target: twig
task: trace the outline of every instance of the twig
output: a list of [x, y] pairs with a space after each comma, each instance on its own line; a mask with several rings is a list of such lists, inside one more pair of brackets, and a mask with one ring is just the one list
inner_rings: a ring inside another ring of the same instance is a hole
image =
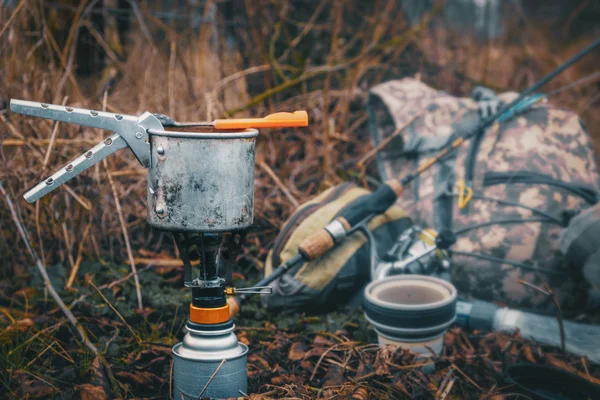
[[8, 194], [5, 190], [1, 181], [0, 182], [0, 192], [7, 203], [14, 222], [25, 245], [31, 257], [34, 261], [44, 281], [45, 287], [48, 291], [61, 310], [74, 327], [79, 334], [81, 339], [88, 349], [89, 349], [96, 355], [98, 355], [98, 350], [89, 340], [83, 328], [72, 313], [67, 307], [56, 291], [50, 280], [45, 267], [32, 247], [27, 233], [14, 207], [13, 203]]
[[142, 343], [140, 338], [133, 330], [116, 308], [111, 304], [98, 287], [91, 281], [89, 281], [90, 285], [94, 288], [101, 297], [103, 300], [119, 318], [124, 324], [131, 333], [134, 338], [139, 342], [137, 343]]
[[151, 33], [146, 24], [142, 15], [142, 12], [139, 6], [137, 1], [131, 0], [126, 0], [129, 4], [133, 13], [138, 21], [141, 30], [146, 39], [150, 45], [152, 50], [152, 55], [156, 54], [158, 50], [156, 44], [153, 39]]
[[122, 61], [120, 60], [118, 55], [114, 52], [110, 46], [102, 36], [96, 29], [89, 21], [85, 21], [81, 24], [86, 27], [97, 42], [103, 49], [114, 65], [124, 73], [126, 69]]
[[459, 368], [453, 363], [452, 362], [452, 367], [457, 371], [464, 377], [474, 386], [479, 390], [482, 392], [485, 392], [485, 390], [474, 381]]
[[219, 365], [206, 384], [198, 396], [197, 399], [200, 399], [207, 389], [212, 381], [216, 376], [219, 371], [222, 367], [227, 361], [226, 359], [223, 359]]
[[[335, 132], [335, 121], [329, 116], [330, 100], [330, 94], [332, 71], [328, 71], [325, 77], [323, 86], [322, 127], [322, 146], [323, 151], [322, 156], [322, 174], [326, 179], [329, 175], [330, 169], [331, 148], [329, 143], [330, 133]], [[341, 28], [343, 12], [343, 0], [332, 3], [332, 12], [330, 13], [334, 14], [334, 22], [330, 45], [330, 49], [327, 58], [327, 65], [333, 65], [337, 59], [339, 49], [337, 44], [338, 40], [338, 36]]]
[[216, 98], [219, 91], [226, 87], [229, 83], [255, 73], [267, 71], [271, 69], [271, 64], [264, 64], [258, 66], [250, 67], [246, 69], [232, 74], [222, 79], [216, 83], [212, 90], [212, 96]]
[[[1, 142], [4, 147], [13, 146], [38, 145], [48, 145], [52, 139], [6, 139]], [[75, 146], [83, 144], [90, 145], [96, 144], [96, 141], [89, 140], [87, 139], [77, 138], [75, 139], [55, 139], [53, 143], [55, 145], [53, 146], [60, 145]]]
[[27, 2], [28, 1], [24, 0], [20, 2], [19, 3], [12, 13], [11, 15], [2, 28], [0, 32], [0, 38], [3, 35], [22, 8], [26, 5]]
[[257, 163], [273, 180], [280, 189], [296, 209], [300, 205], [291, 193], [287, 187], [283, 184], [279, 178], [275, 173], [263, 160]]
[[183, 261], [180, 259], [171, 258], [167, 259], [156, 259], [141, 257], [135, 257], [133, 261], [137, 264], [143, 264], [162, 267], [176, 267], [183, 266]]
[[[26, 140], [23, 134], [9, 121], [4, 116], [0, 114], [0, 121], [5, 125], [6, 125], [10, 132], [15, 136], [24, 141]], [[7, 139], [2, 141], [2, 145], [5, 146], [8, 141], [11, 139]]]
[[551, 298], [552, 301], [556, 309], [556, 317], [558, 322], [560, 335], [561, 347], [562, 352], [566, 354], [566, 340], [565, 336], [564, 323], [560, 306], [556, 297], [551, 289], [548, 284], [544, 281], [545, 290], [537, 286], [523, 280], [519, 280], [519, 284], [520, 283], [533, 289]]
[[314, 25], [316, 20], [319, 16], [323, 10], [326, 4], [327, 5], [329, 0], [323, 0], [319, 2], [319, 4], [313, 14], [307, 22], [302, 31], [290, 42], [289, 47], [284, 54], [285, 56], [289, 52], [289, 48], [295, 48], [306, 35], [310, 32]]
[[566, 353], [566, 342], [564, 324], [562, 313], [559, 302], [551, 289], [548, 284], [544, 282], [545, 288], [550, 294], [552, 300], [556, 308], [558, 322], [560, 331], [561, 347], [563, 353]]
[[79, 24], [86, 5], [88, 1], [81, 0], [76, 11], [72, 21], [71, 22], [70, 27], [61, 56], [61, 63], [64, 67], [67, 61], [67, 56], [70, 50], [73, 54], [75, 52], [75, 48], [71, 49], [71, 43], [76, 42], [76, 36], [80, 28]]
[[327, 349], [320, 357], [317, 363], [316, 363], [310, 378], [309, 381], [312, 381], [314, 378], [320, 365], [324, 358], [329, 352], [334, 350], [336, 348], [345, 345], [353, 345], [358, 343], [356, 342], [342, 342], [344, 343], [339, 343], [332, 346]]
[[521, 280], [518, 282], [537, 291], [547, 296], [550, 296], [550, 293], [543, 289], [526, 281], [522, 280]]
[[25, 369], [29, 368], [30, 366], [44, 354], [53, 347], [56, 342], [52, 342], [47, 346], [40, 352], [31, 360], [29, 362], [25, 367]]
[[372, 149], [363, 156], [356, 164], [357, 168], [364, 170], [365, 164], [375, 155], [382, 149], [384, 148], [396, 137], [405, 129], [417, 118], [423, 115], [423, 113], [416, 115], [408, 121], [408, 122], [401, 126], [396, 128], [392, 134], [381, 142], [378, 146]]
[[176, 60], [177, 48], [177, 42], [173, 39], [170, 43], [170, 50], [168, 67], [167, 76], [167, 91], [168, 107], [169, 115], [174, 116], [175, 114], [175, 95], [174, 90], [175, 82], [174, 84]]
[[225, 112], [227, 116], [232, 116], [239, 112], [245, 111], [267, 99], [284, 90], [291, 87], [324, 73], [342, 70], [349, 67], [355, 60], [350, 60], [349, 62], [332, 66], [327, 65], [310, 69], [301, 75], [288, 81], [284, 82], [281, 84], [266, 90], [262, 93], [253, 97], [248, 103], [242, 106]]
[[70, 274], [65, 287], [67, 288], [71, 288], [73, 284], [80, 266], [83, 259], [83, 248], [88, 238], [92, 222], [91, 219], [86, 227], [79, 245], [76, 259], [74, 264], [70, 272]]
[[[73, 74], [73, 67], [76, 51], [77, 40], [79, 35], [80, 21], [81, 13], [87, 1], [82, 0], [79, 7], [76, 12], [74, 19], [71, 23], [72, 24], [62, 52], [59, 51], [61, 63], [64, 69], [64, 71], [55, 89], [56, 93], [52, 102], [57, 102], [59, 97], [62, 92], [67, 79], [69, 79]], [[81, 92], [78, 91], [78, 95], [81, 96]]]
[[[44, 158], [41, 170], [44, 172], [48, 164], [50, 156], [52, 153], [53, 148], [56, 137], [60, 123], [59, 121], [56, 121], [53, 128], [49, 141], [48, 147]], [[66, 95], [61, 103], [64, 106], [68, 98]]]
[[67, 184], [63, 184], [62, 186], [79, 204], [88, 211], [92, 211], [91, 201], [81, 195], [79, 195]]
[[[62, 52], [52, 34], [52, 32], [47, 25], [44, 30], [44, 36], [52, 49], [54, 50], [57, 56], [61, 62], [61, 66], [66, 70], [68, 65], [62, 61]], [[78, 98], [82, 98], [84, 97], [82, 93], [81, 89], [76, 78], [74, 74], [71, 70], [69, 73], [69, 79], [71, 83], [77, 94]]]
[[[121, 227], [125, 242], [128, 257], [132, 272], [133, 272], [137, 298], [138, 302], [138, 308], [142, 311], [143, 306], [140, 282], [134, 260], [128, 233], [120, 202], [113, 179], [106, 160], [104, 158], [103, 163], [106, 173], [113, 195], [114, 201]], [[106, 108], [106, 92], [105, 90], [103, 110]]]
[[431, 365], [435, 365], [435, 362], [434, 362], [430, 360], [429, 361], [412, 364], [406, 365], [398, 365], [390, 362], [386, 362], [386, 364], [398, 370], [412, 369], [419, 368]]
[[441, 396], [445, 386], [447, 385], [449, 380], [453, 377], [454, 370], [452, 366], [448, 369], [448, 371], [444, 377], [435, 395], [436, 399]]
[[450, 380], [440, 397], [440, 400], [445, 400], [453, 386], [457, 378], [455, 377]]
[[586, 375], [589, 377], [587, 378], [591, 378], [585, 357], [581, 357], [581, 363]]

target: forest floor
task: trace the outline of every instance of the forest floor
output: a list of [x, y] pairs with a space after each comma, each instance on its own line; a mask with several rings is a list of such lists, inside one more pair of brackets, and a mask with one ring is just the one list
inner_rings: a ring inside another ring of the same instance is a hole
[[[249, 346], [248, 365], [248, 393], [251, 398], [324, 398], [385, 399], [389, 398], [484, 399], [518, 398], [514, 388], [503, 376], [508, 366], [520, 363], [550, 365], [578, 375], [591, 382], [600, 383], [600, 366], [591, 364], [584, 359], [563, 354], [559, 349], [540, 345], [524, 339], [518, 334], [466, 332], [455, 326], [445, 334], [443, 353], [428, 360], [417, 360], [410, 352], [368, 344], [376, 342], [375, 335], [359, 310], [343, 310], [318, 316], [268, 314], [254, 299], [242, 307], [242, 312], [235, 320], [238, 339]], [[83, 262], [81, 269], [88, 283], [77, 291], [59, 292], [99, 350], [97, 357], [85, 347], [58, 307], [41, 290], [2, 281], [0, 288], [2, 310], [4, 324], [0, 337], [0, 359], [5, 367], [0, 370], [1, 397], [20, 398], [95, 399], [128, 398], [167, 399], [172, 389], [172, 364], [171, 347], [183, 338], [189, 295], [179, 284], [182, 278], [180, 267], [158, 267], [140, 270], [139, 276], [144, 290], [144, 311], [135, 311], [135, 288], [124, 267]], [[48, 270], [55, 287], [64, 287], [65, 269], [54, 267]], [[33, 287], [42, 287], [39, 276], [33, 275]]]

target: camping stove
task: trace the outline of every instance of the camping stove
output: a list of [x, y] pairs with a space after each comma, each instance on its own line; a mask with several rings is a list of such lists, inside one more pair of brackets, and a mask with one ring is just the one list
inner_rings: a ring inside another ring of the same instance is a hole
[[184, 285], [190, 289], [192, 297], [184, 340], [173, 347], [174, 362], [173, 375], [173, 397], [177, 399], [207, 397], [216, 398], [237, 397], [247, 392], [247, 346], [239, 342], [233, 332], [234, 326], [226, 299], [226, 294], [271, 292], [269, 287], [243, 289], [227, 288], [218, 271], [219, 251], [224, 235], [246, 230], [253, 222], [253, 193], [256, 128], [295, 127], [308, 125], [306, 112], [278, 113], [264, 118], [237, 120], [216, 120], [211, 123], [177, 123], [168, 117], [147, 112], [138, 117], [11, 99], [11, 110], [18, 113], [108, 130], [116, 132], [25, 193], [24, 197], [29, 202], [34, 202], [114, 152], [128, 146], [142, 165], [149, 169], [147, 187], [148, 222], [155, 228], [171, 232], [175, 238], [184, 266]]

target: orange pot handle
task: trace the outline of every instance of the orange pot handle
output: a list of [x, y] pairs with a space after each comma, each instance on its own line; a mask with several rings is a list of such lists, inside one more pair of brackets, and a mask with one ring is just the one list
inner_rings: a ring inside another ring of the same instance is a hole
[[263, 118], [252, 118], [230, 119], [218, 119], [213, 122], [214, 127], [218, 130], [257, 128], [274, 128], [297, 127], [304, 127], [308, 125], [308, 115], [306, 111], [296, 111], [292, 113], [286, 112], [282, 112], [271, 114]]

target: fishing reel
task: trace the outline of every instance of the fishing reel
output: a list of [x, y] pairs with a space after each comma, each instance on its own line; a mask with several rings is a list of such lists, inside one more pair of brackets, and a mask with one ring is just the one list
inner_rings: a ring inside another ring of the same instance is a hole
[[451, 259], [448, 249], [455, 243], [456, 238], [453, 232], [449, 230], [443, 230], [438, 233], [430, 229], [424, 229], [418, 226], [413, 226], [402, 233], [390, 250], [372, 263], [372, 280], [379, 280], [391, 275], [407, 274], [435, 276], [445, 279], [450, 277]]

